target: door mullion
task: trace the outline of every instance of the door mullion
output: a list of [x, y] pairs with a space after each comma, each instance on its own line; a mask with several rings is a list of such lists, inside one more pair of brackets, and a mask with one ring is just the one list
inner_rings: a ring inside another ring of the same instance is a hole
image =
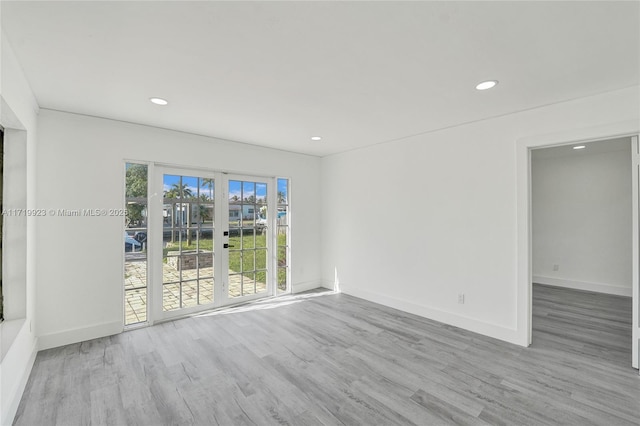
[[267, 230], [267, 251], [269, 260], [267, 265], [268, 271], [267, 275], [268, 279], [268, 294], [272, 296], [277, 295], [277, 279], [278, 275], [277, 260], [278, 256], [277, 247], [277, 239], [278, 235], [277, 222], [278, 215], [277, 202], [277, 178], [270, 178], [267, 183], [267, 189], [268, 193], [267, 200], [267, 210], [269, 212], [269, 226]]
[[[162, 318], [162, 309], [163, 291], [162, 282], [163, 278], [162, 273], [162, 234], [158, 235], [157, 229], [161, 229], [163, 225], [160, 218], [154, 212], [162, 212], [163, 208], [163, 196], [157, 197], [150, 196], [149, 199], [148, 224], [148, 259], [150, 267], [147, 269], [150, 276], [148, 281], [150, 290], [150, 297], [148, 301], [148, 310], [151, 314], [148, 319], [151, 325]], [[149, 194], [163, 194], [162, 176], [162, 172], [157, 173], [154, 163], [149, 165]]]
[[216, 185], [214, 210], [215, 224], [214, 232], [215, 236], [214, 243], [214, 299], [216, 307], [226, 304], [227, 298], [226, 292], [228, 271], [225, 271], [224, 267], [227, 263], [228, 251], [222, 247], [227, 238], [224, 236], [224, 232], [228, 230], [228, 186], [226, 174], [220, 173], [215, 173]]

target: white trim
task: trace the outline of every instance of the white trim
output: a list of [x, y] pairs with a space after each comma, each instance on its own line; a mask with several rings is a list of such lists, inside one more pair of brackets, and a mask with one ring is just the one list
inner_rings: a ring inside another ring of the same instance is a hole
[[71, 329], [39, 336], [38, 341], [38, 350], [44, 350], [57, 347], [86, 341], [117, 334], [123, 332], [123, 327], [122, 320], [109, 322]]
[[[538, 135], [517, 139], [516, 146], [517, 190], [517, 325], [518, 342], [525, 346], [531, 345], [532, 333], [532, 267], [531, 197], [530, 150], [536, 148], [579, 143], [623, 137], [631, 137], [637, 135], [640, 130], [640, 122], [635, 119], [610, 124], [543, 135]], [[638, 298], [634, 295], [634, 306], [638, 305]]]
[[586, 282], [566, 279], [540, 276], [533, 276], [533, 283], [537, 283], [547, 285], [593, 292], [602, 293], [619, 296], [632, 297], [632, 287], [626, 287], [614, 286], [609, 284]]
[[[162, 219], [149, 214], [152, 210], [152, 198], [154, 187], [153, 175], [155, 177], [155, 163], [149, 162], [147, 166], [147, 234], [147, 280], [146, 284], [147, 292], [147, 325], [153, 325], [157, 318], [157, 314], [153, 309], [156, 298], [159, 295], [155, 293], [152, 285], [154, 278], [153, 262], [151, 260], [156, 254], [157, 247], [154, 243], [155, 236], [153, 236], [151, 231], [156, 221], [161, 221]], [[162, 211], [162, 197], [153, 197], [154, 200], [160, 198], [160, 211]], [[161, 294], [162, 289], [158, 290]]]
[[37, 341], [34, 340], [31, 353], [22, 374], [20, 380], [16, 386], [15, 391], [10, 396], [10, 400], [2, 421], [1, 425], [12, 425], [18, 410], [21, 399], [25, 389], [38, 352], [36, 349]]
[[321, 280], [320, 284], [319, 282], [319, 287], [320, 287], [336, 291], [336, 292], [340, 292], [338, 283], [334, 280], [335, 281], [325, 280]]
[[[293, 283], [292, 286], [291, 293], [295, 294], [323, 287], [320, 281], [310, 281], [306, 282], [298, 283]], [[282, 293], [279, 295], [283, 295], [286, 293]]]
[[[13, 344], [8, 350], [2, 362], [0, 371], [4, 372], [8, 370], [13, 371], [21, 371], [20, 377], [15, 383], [8, 383], [13, 386], [9, 391], [7, 396], [3, 393], [3, 401], [8, 402], [2, 404], [2, 414], [1, 425], [11, 425], [17, 412], [20, 402], [37, 355], [37, 339], [32, 339], [30, 331], [27, 328], [26, 321], [23, 321], [20, 329]], [[24, 340], [32, 340], [28, 351], [29, 355], [25, 362], [24, 353], [20, 349]], [[2, 385], [3, 391], [5, 384], [4, 379]]]
[[639, 369], [640, 359], [640, 281], [640, 267], [639, 263], [640, 259], [640, 191], [640, 173], [639, 169], [640, 165], [640, 146], [637, 135], [632, 138], [632, 266], [632, 351], [632, 366]]
[[9, 351], [12, 347], [14, 342], [18, 336], [24, 325], [26, 321], [26, 318], [19, 318], [17, 319], [9, 320], [5, 320], [0, 323], [0, 362], [2, 362]]
[[517, 206], [517, 257], [516, 326], [519, 336], [519, 343], [524, 346], [529, 346], [532, 342], [532, 244], [531, 221], [531, 162], [529, 144], [519, 141], [516, 148], [517, 188], [516, 200]]
[[[277, 221], [278, 217], [277, 200], [277, 177], [265, 178], [267, 185], [267, 233], [266, 237], [267, 253], [267, 292], [272, 296], [277, 296], [278, 276], [278, 247], [277, 242], [278, 234]], [[254, 221], [258, 212], [254, 211]]]
[[375, 292], [355, 288], [355, 289], [350, 288], [341, 284], [342, 290], [340, 292], [356, 297], [396, 309], [459, 328], [515, 344], [520, 344], [518, 330], [507, 328], [502, 326], [481, 321], [477, 319], [464, 316], [423, 305], [399, 298], [394, 298]]

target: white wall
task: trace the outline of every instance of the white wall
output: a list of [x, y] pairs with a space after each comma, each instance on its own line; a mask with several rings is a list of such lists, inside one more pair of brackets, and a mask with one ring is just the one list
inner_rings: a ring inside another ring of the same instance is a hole
[[[36, 230], [36, 220], [23, 216], [4, 217], [3, 278], [3, 292], [5, 296], [5, 320], [0, 326], [0, 421], [2, 425], [11, 424], [36, 355], [36, 339], [33, 327], [36, 323], [35, 310], [35, 252], [33, 244]], [[0, 123], [5, 129], [4, 208], [24, 209], [33, 207], [35, 203], [35, 167], [36, 127], [38, 107], [28, 83], [7, 39], [2, 34], [0, 42]]]
[[[338, 279], [341, 291], [521, 345], [528, 345], [528, 286], [520, 284], [520, 270], [527, 268], [526, 262], [521, 267], [518, 255], [522, 243], [518, 238], [520, 226], [519, 196], [518, 187], [520, 169], [517, 171], [516, 141], [528, 136], [572, 132], [610, 124], [632, 120], [637, 130], [639, 87], [626, 89], [416, 136], [398, 141], [322, 158], [323, 191], [323, 284], [331, 288]], [[465, 304], [458, 304], [458, 293], [465, 293]]]
[[[532, 225], [533, 247], [533, 282], [626, 296], [632, 296], [632, 264], [631, 235], [632, 231], [631, 142], [629, 137], [620, 148], [616, 142], [616, 151], [590, 154], [590, 148], [558, 156], [548, 157], [532, 155]], [[554, 265], [558, 265], [558, 270], [554, 272]]]
[[[291, 178], [292, 226], [292, 283], [294, 291], [320, 286], [320, 241], [319, 158], [290, 153], [161, 129], [42, 109], [39, 117], [38, 184], [38, 207], [42, 209], [67, 209], [122, 208], [124, 201], [124, 164], [126, 160], [138, 160], [224, 171]], [[39, 317], [37, 332], [41, 349], [120, 332], [123, 325], [123, 264], [122, 241], [123, 219], [119, 217], [48, 217], [40, 218], [37, 243], [38, 261], [38, 291], [37, 310]]]

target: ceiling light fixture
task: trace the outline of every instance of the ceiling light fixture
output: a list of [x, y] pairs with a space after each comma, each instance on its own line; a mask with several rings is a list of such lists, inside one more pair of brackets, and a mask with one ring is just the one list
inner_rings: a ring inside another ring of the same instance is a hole
[[157, 105], [159, 105], [164, 106], [168, 104], [168, 101], [164, 99], [155, 97], [153, 97], [149, 99], [150, 101], [151, 102]]
[[584, 145], [580, 145], [578, 146], [574, 146], [573, 148], [574, 150], [578, 150], [586, 148], [586, 146]]
[[311, 140], [316, 141], [320, 141], [322, 138], [318, 136], [313, 136], [312, 138], [311, 136]]
[[484, 81], [476, 85], [476, 89], [479, 90], [485, 90], [490, 89], [494, 87], [498, 84], [498, 81], [496, 80], [490, 80], [488, 81]]

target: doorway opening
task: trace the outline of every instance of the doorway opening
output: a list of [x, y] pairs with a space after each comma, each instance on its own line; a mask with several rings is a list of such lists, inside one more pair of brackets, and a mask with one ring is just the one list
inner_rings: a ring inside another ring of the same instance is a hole
[[568, 350], [587, 351], [591, 356], [604, 358], [618, 365], [627, 365], [632, 353], [633, 316], [632, 301], [634, 280], [633, 237], [633, 175], [632, 136], [598, 141], [532, 149], [530, 156], [530, 215], [532, 298], [532, 345], [537, 346], [561, 346]]

